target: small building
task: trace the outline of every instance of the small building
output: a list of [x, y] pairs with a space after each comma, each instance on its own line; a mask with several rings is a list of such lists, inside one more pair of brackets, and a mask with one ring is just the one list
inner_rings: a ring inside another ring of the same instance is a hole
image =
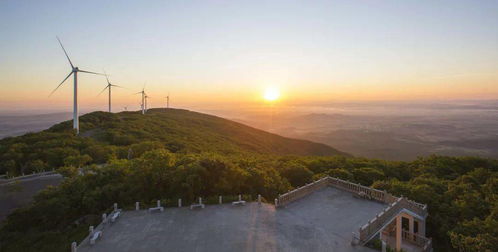
[[[378, 190], [336, 178], [326, 177], [315, 182], [296, 189], [280, 196], [278, 200], [278, 207], [284, 207], [290, 203], [310, 194], [321, 188], [329, 186], [352, 193], [355, 197], [367, 200], [371, 200], [386, 204], [386, 208], [379, 212], [371, 219], [357, 230], [357, 232], [353, 231], [352, 245], [364, 245], [375, 239], [380, 239], [382, 246], [382, 251], [389, 247], [398, 251], [416, 252], [423, 251], [432, 251], [432, 239], [425, 237], [426, 217], [428, 216], [427, 205], [415, 202], [403, 197], [396, 197], [385, 191]], [[344, 209], [351, 212], [354, 209]]]

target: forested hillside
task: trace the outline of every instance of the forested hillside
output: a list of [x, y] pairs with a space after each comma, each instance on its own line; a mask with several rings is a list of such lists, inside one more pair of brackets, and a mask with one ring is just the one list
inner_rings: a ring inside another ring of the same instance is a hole
[[80, 124], [81, 136], [75, 136], [72, 129], [72, 121], [68, 121], [55, 125], [49, 129], [38, 133], [30, 133], [23, 136], [7, 138], [0, 140], [0, 174], [8, 173], [14, 175], [61, 167], [65, 165], [80, 166], [88, 164], [104, 164], [112, 157], [121, 158], [130, 158], [139, 157], [144, 151], [159, 148], [164, 148], [174, 153], [191, 153], [214, 152], [223, 154], [257, 153], [278, 154], [313, 155], [348, 155], [326, 145], [298, 139], [286, 138], [218, 117], [179, 109], [150, 109], [144, 116], [139, 112], [123, 112], [119, 113], [93, 112], [80, 117]]
[[[49, 156], [44, 166], [56, 166], [66, 178], [59, 187], [47, 189], [36, 196], [32, 204], [11, 214], [0, 226], [0, 251], [68, 251], [71, 241], [80, 241], [88, 233], [88, 226], [99, 222], [101, 214], [115, 202], [124, 207], [132, 207], [135, 201], [139, 201], [146, 205], [153, 205], [155, 200], [160, 199], [167, 204], [174, 204], [178, 198], [183, 198], [186, 205], [200, 195], [208, 202], [215, 202], [218, 195], [234, 195], [239, 193], [254, 196], [261, 193], [269, 202], [280, 193], [327, 175], [337, 177], [388, 191], [398, 196], [402, 195], [421, 203], [428, 204], [429, 214], [427, 225], [428, 236], [433, 238], [435, 251], [498, 251], [498, 160], [470, 157], [455, 157], [433, 156], [418, 159], [412, 162], [397, 162], [341, 156], [313, 156], [285, 155], [304, 143], [309, 147], [307, 154], [335, 153], [332, 148], [301, 141], [282, 138], [234, 123], [215, 124], [211, 117], [191, 112], [172, 110], [172, 115], [166, 116], [159, 110], [144, 116], [132, 112], [121, 114], [93, 113], [82, 118], [83, 137], [72, 137], [69, 122], [58, 125], [39, 135], [42, 140], [31, 143], [25, 140], [38, 135], [32, 134], [19, 138], [17, 143], [11, 139], [3, 139], [3, 157], [8, 154], [37, 155], [35, 160]], [[257, 152], [258, 147], [270, 149], [275, 139], [282, 140], [279, 151]], [[63, 159], [49, 154], [56, 150], [61, 154], [70, 149], [72, 154]], [[32, 151], [9, 151], [17, 144]], [[77, 175], [78, 166], [82, 167], [84, 175]], [[155, 117], [164, 117], [160, 123], [153, 122]], [[108, 164], [82, 166], [91, 162]], [[156, 135], [165, 135], [169, 136], [157, 140]], [[188, 140], [180, 135], [190, 133]], [[321, 151], [312, 152], [316, 148]]]

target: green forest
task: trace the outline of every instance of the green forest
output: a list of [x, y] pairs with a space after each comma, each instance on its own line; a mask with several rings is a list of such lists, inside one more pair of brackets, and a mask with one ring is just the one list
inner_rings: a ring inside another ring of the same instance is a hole
[[[179, 197], [188, 202], [199, 196], [209, 199], [222, 195], [234, 195], [240, 193], [254, 197], [259, 193], [269, 202], [279, 194], [327, 175], [386, 190], [397, 196], [405, 196], [418, 202], [428, 204], [427, 236], [433, 238], [435, 251], [498, 251], [498, 160], [475, 157], [457, 157], [435, 156], [423, 157], [411, 162], [401, 162], [359, 158], [336, 150], [326, 145], [281, 137], [221, 118], [184, 110], [156, 109], [142, 115], [136, 112], [108, 113], [96, 112], [81, 116], [81, 136], [75, 136], [69, 121], [54, 126], [46, 131], [0, 140], [0, 174], [7, 173], [14, 175], [52, 169], [56, 169], [66, 177], [60, 186], [49, 188], [39, 193], [31, 205], [15, 210], [0, 226], [0, 251], [68, 251], [72, 241], [81, 241], [88, 233], [88, 226], [99, 222], [101, 214], [115, 202], [122, 206], [131, 206], [137, 201], [152, 205], [156, 199], [173, 204]], [[84, 175], [79, 175], [78, 169], [82, 170]]]

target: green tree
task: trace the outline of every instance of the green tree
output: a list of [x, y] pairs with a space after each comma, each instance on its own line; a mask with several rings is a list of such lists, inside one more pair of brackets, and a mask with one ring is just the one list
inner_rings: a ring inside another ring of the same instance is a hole
[[381, 180], [385, 177], [383, 171], [368, 167], [363, 168], [355, 169], [354, 169], [352, 173], [353, 173], [353, 177], [355, 181], [359, 182], [360, 184], [369, 186], [373, 184], [374, 181]]
[[66, 157], [64, 160], [64, 164], [67, 166], [72, 166], [78, 168], [80, 168], [85, 165], [91, 162], [92, 160], [92, 159], [89, 155], [85, 154], [86, 155], [78, 155]]
[[302, 164], [295, 162], [286, 162], [283, 167], [281, 172], [282, 176], [288, 180], [292, 186], [297, 187], [297, 186], [301, 186], [312, 181], [313, 173], [306, 167]]

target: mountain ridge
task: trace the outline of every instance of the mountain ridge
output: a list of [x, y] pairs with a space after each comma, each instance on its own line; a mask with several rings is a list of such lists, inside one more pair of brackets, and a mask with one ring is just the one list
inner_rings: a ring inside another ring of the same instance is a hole
[[[143, 137], [147, 140], [155, 141], [152, 137], [163, 137], [158, 140], [174, 144], [186, 144], [186, 142], [168, 139], [168, 137], [182, 135], [192, 137], [197, 141], [201, 138], [209, 144], [215, 144], [216, 141], [225, 140], [233, 144], [241, 150], [267, 154], [308, 155], [344, 155], [349, 156], [349, 154], [339, 151], [328, 145], [305, 140], [285, 137], [217, 116], [197, 112], [183, 109], [157, 109], [149, 109], [145, 115], [141, 115], [139, 112], [122, 112], [118, 113], [96, 112], [88, 113], [80, 118], [82, 135], [86, 135], [88, 130], [95, 130], [102, 126], [111, 126], [105, 133], [100, 132], [100, 136], [90, 135], [98, 140], [110, 141], [109, 143], [115, 145], [123, 144], [120, 139], [116, 139], [115, 131], [125, 134], [125, 130], [130, 130], [132, 134], [138, 137]], [[109, 125], [106, 121], [90, 119], [89, 116], [99, 116], [103, 115], [122, 121], [126, 121], [130, 124], [113, 124]], [[145, 133], [136, 131], [136, 123], [143, 116], [147, 123], [144, 128]], [[204, 143], [201, 147], [186, 146], [194, 148], [193, 151], [199, 151], [209, 149]], [[60, 124], [66, 127], [71, 124], [69, 120]], [[58, 130], [60, 126], [56, 125], [48, 130]], [[209, 132], [209, 135], [201, 134], [201, 131]], [[157, 134], [161, 128], [165, 130], [158, 135]]]
[[212, 152], [222, 154], [232, 154], [253, 153], [282, 155], [327, 156], [333, 155], [352, 156], [327, 145], [310, 141], [284, 137], [216, 116], [196, 112], [182, 109], [149, 109], [144, 116], [139, 111], [114, 113], [97, 111], [80, 116], [80, 136], [75, 136], [72, 127], [72, 121], [68, 120], [54, 125], [48, 129], [37, 133], [29, 133], [21, 136], [4, 138], [0, 140], [0, 174], [10, 171], [14, 174], [28, 173], [46, 168], [57, 168], [72, 162], [67, 158], [80, 159], [84, 155], [89, 155], [79, 165], [95, 163], [104, 163], [114, 156], [118, 158], [130, 158], [137, 157], [145, 151], [157, 148], [165, 148], [171, 152], [190, 153]]

